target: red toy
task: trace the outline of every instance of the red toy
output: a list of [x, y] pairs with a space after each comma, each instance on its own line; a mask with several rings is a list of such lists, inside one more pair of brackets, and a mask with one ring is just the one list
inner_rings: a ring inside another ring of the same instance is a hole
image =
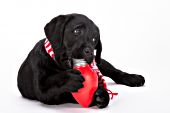
[[89, 106], [91, 103], [93, 99], [93, 96], [98, 87], [98, 78], [99, 76], [101, 80], [102, 78], [102, 82], [103, 86], [109, 93], [110, 94], [112, 95], [111, 100], [113, 97], [113, 95], [117, 95], [119, 93], [112, 93], [109, 89], [108, 91], [107, 86], [103, 78], [101, 77], [104, 77], [103, 76], [96, 65], [96, 63], [94, 59], [90, 66], [83, 60], [85, 59], [73, 59], [74, 67], [74, 69], [76, 69], [80, 71], [82, 75], [85, 79], [85, 81], [83, 83], [84, 87], [78, 90], [78, 92], [74, 93], [72, 93], [73, 96], [79, 104], [83, 107], [89, 107]]
[[98, 87], [98, 76], [83, 59], [75, 59], [73, 60], [74, 64], [74, 69], [76, 69], [80, 71], [85, 80], [83, 83], [84, 87], [78, 90], [78, 92], [74, 93], [72, 93], [73, 96], [79, 104], [83, 107], [89, 107], [89, 106], [91, 103], [93, 99], [93, 96]]

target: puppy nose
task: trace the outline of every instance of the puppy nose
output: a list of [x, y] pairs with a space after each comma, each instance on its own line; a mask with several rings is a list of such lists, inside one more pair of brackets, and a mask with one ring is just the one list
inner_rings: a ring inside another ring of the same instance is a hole
[[86, 47], [87, 48], [83, 48], [85, 49], [83, 50], [85, 54], [89, 54], [90, 52], [90, 48]]

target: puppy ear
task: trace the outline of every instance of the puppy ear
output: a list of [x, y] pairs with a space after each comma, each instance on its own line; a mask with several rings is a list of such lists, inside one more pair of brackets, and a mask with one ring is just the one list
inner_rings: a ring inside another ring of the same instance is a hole
[[98, 64], [100, 64], [101, 56], [102, 48], [102, 44], [100, 38], [95, 48], [97, 51], [96, 50], [96, 55], [95, 59]]
[[48, 23], [46, 25], [44, 28], [45, 34], [48, 39], [49, 40], [51, 44], [53, 49], [59, 49], [62, 45], [64, 33], [63, 34], [65, 26], [67, 23], [69, 19], [69, 16], [64, 15], [60, 15], [54, 18]]

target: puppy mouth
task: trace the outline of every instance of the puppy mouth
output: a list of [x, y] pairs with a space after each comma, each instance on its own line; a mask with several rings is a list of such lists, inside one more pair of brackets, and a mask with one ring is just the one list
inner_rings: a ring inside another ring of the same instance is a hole
[[86, 57], [84, 58], [87, 63], [90, 64], [91, 64], [94, 58], [94, 55], [93, 55], [89, 57]]
[[69, 60], [73, 61], [73, 59], [83, 59], [89, 64], [91, 64], [94, 58], [94, 55], [90, 56], [80, 57], [71, 57], [73, 58]]
[[72, 59], [83, 59], [89, 64], [91, 64], [94, 58], [94, 50], [93, 52], [87, 55], [83, 54], [79, 53], [81, 54], [72, 55]]
[[74, 59], [83, 59], [88, 63], [86, 64], [91, 64], [93, 62], [94, 56], [95, 55], [88, 57], [84, 57], [80, 58], [74, 57], [71, 58], [71, 57], [67, 59], [63, 60], [63, 65], [64, 63], [65, 68], [73, 68], [74, 67], [73, 60]]
[[80, 52], [79, 54], [78, 51], [70, 52], [72, 51], [68, 52], [67, 53], [67, 54], [63, 60], [63, 62], [67, 68], [73, 68], [74, 67], [73, 63], [73, 59], [83, 59], [88, 63], [86, 64], [91, 64], [92, 63], [94, 58], [95, 58], [95, 50], [92, 51], [94, 52], [89, 53], [91, 54], [86, 55]]

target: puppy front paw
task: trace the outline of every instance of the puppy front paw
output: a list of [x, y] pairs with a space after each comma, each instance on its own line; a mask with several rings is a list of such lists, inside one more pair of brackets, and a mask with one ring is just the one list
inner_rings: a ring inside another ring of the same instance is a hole
[[81, 74], [78, 70], [75, 70], [71, 69], [73, 70], [68, 70], [66, 74], [67, 74], [68, 78], [68, 82], [67, 80], [66, 83], [62, 86], [62, 90], [65, 92], [76, 92], [81, 88], [83, 88], [83, 83], [85, 80]]
[[145, 82], [145, 78], [143, 76], [134, 74], [125, 74], [122, 78], [118, 79], [120, 80], [116, 82], [116, 83], [125, 85], [133, 87], [138, 87], [143, 86]]
[[102, 87], [99, 87], [96, 91], [94, 95], [94, 104], [99, 108], [106, 108], [104, 107], [108, 106], [109, 102], [110, 101], [108, 92], [106, 91], [107, 90]]

